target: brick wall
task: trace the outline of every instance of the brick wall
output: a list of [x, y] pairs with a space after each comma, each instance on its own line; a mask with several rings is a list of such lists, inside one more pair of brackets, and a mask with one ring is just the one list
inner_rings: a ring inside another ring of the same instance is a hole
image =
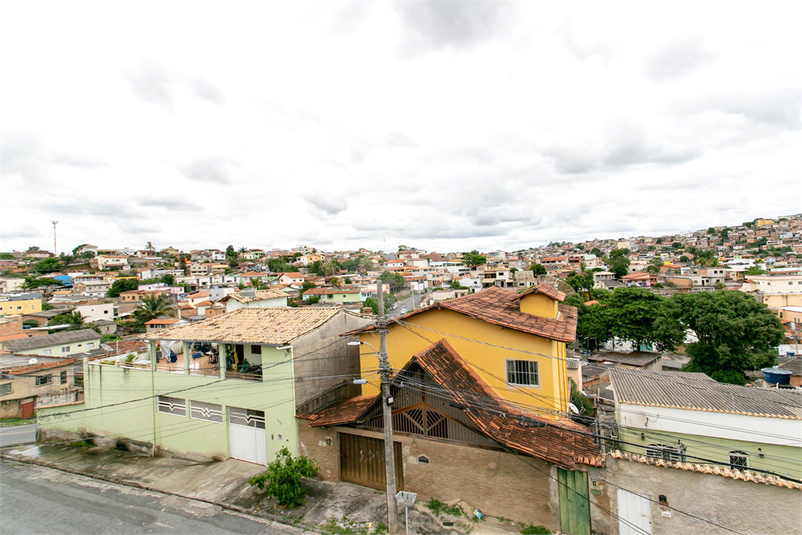
[[[442, 502], [453, 503], [460, 500], [488, 515], [544, 526], [554, 531], [560, 527], [557, 483], [549, 477], [557, 478], [556, 467], [537, 459], [491, 450], [424, 439], [420, 437], [396, 436], [394, 440], [403, 444], [405, 490], [418, 493], [417, 502], [422, 505], [434, 498]], [[383, 439], [383, 433], [347, 428], [310, 428], [307, 420], [298, 420], [300, 453], [314, 458], [320, 465], [320, 478], [334, 482], [339, 481], [339, 432]], [[419, 455], [428, 458], [430, 464], [423, 464], [418, 461]]]

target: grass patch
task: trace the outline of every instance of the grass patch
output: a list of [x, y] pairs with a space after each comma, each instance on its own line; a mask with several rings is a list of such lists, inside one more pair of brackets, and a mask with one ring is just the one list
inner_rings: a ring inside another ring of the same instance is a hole
[[14, 417], [10, 418], [6, 418], [0, 419], [0, 428], [5, 427], [10, 427], [24, 425], [36, 424], [37, 422], [36, 417], [25, 419], [17, 418]]
[[387, 526], [383, 523], [379, 523], [374, 527], [373, 534], [374, 535], [383, 535], [387, 533]]
[[450, 506], [439, 501], [440, 500], [432, 499], [427, 503], [427, 507], [438, 517], [442, 514], [447, 514], [453, 516], [460, 517], [465, 516], [464, 510], [458, 505]]
[[[323, 524], [320, 528], [323, 533], [334, 535], [368, 535], [368, 530], [366, 526], [360, 526], [344, 518], [343, 522], [349, 524], [345, 526], [341, 526], [335, 518], [330, 518], [327, 523]], [[384, 527], [384, 524], [380, 524], [377, 528], [380, 526]], [[377, 530], [373, 533], [379, 533]]]
[[551, 534], [551, 531], [546, 528], [542, 526], [537, 526], [532, 524], [526, 525], [522, 524], [521, 535], [546, 535]]

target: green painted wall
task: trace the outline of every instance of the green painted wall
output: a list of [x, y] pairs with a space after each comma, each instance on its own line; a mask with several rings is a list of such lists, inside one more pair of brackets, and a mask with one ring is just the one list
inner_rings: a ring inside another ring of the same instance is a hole
[[[802, 479], [802, 449], [789, 446], [780, 446], [762, 443], [742, 441], [662, 431], [658, 434], [654, 431], [644, 430], [644, 439], [641, 438], [641, 430], [634, 428], [621, 428], [619, 439], [635, 445], [620, 444], [620, 449], [645, 456], [645, 447], [651, 444], [663, 444], [669, 446], [677, 446], [677, 438], [685, 445], [686, 462], [706, 464], [703, 460], [691, 458], [691, 456], [727, 464], [730, 451], [743, 451], [749, 455], [749, 467], [772, 472], [795, 479]], [[643, 447], [635, 446], [642, 443]]]
[[[298, 455], [297, 427], [294, 416], [294, 383], [292, 363], [286, 353], [264, 345], [262, 354], [263, 374], [262, 381], [195, 376], [97, 364], [85, 364], [85, 400], [83, 405], [39, 410], [39, 426], [74, 431], [86, 430], [96, 434], [128, 438], [156, 444], [161, 447], [224, 457], [230, 456], [227, 408], [231, 406], [265, 411], [266, 457], [269, 463], [281, 447], [286, 446], [293, 454]], [[159, 395], [222, 405], [224, 415], [223, 424], [189, 418], [189, 402], [186, 416], [159, 413], [156, 409], [156, 400]]]

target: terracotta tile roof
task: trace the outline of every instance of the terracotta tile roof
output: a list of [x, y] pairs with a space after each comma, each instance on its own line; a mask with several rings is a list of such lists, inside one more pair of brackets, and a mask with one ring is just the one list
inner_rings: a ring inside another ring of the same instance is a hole
[[175, 340], [274, 345], [284, 345], [313, 330], [330, 320], [340, 311], [336, 308], [242, 308], [196, 323], [166, 329], [144, 335], [143, 340]]
[[[145, 325], [171, 325], [176, 323], [181, 320], [173, 318], [167, 319], [152, 319], [145, 323]], [[183, 309], [187, 309], [187, 308], [191, 309], [193, 307], [180, 307]]]
[[[558, 305], [559, 315], [557, 320], [521, 312], [518, 305], [518, 295], [515, 290], [495, 287], [490, 287], [480, 292], [453, 299], [442, 301], [416, 311], [398, 317], [402, 321], [433, 309], [447, 309], [495, 325], [565, 343], [572, 343], [575, 339], [577, 320], [577, 308], [562, 304]], [[368, 326], [361, 329], [347, 332], [341, 335], [350, 335], [371, 330], [375, 330], [376, 326]], [[387, 322], [388, 326], [396, 323], [394, 318]]]
[[802, 484], [773, 476], [714, 465], [699, 464], [686, 462], [669, 461], [616, 450], [609, 453], [610, 457], [617, 459], [663, 467], [672, 468], [701, 473], [717, 475], [728, 478], [781, 487], [798, 490], [802, 490]]
[[366, 397], [360, 396], [349, 399], [341, 399], [316, 413], [308, 414], [301, 414], [297, 415], [298, 418], [305, 419], [312, 421], [312, 426], [317, 427], [337, 425], [345, 424], [354, 422], [360, 419], [368, 410], [371, 407], [378, 396]]
[[145, 341], [137, 339], [124, 339], [118, 341], [110, 342], [102, 344], [101, 347], [112, 352], [117, 353], [143, 352], [148, 350], [148, 343]]
[[255, 296], [251, 297], [245, 296], [240, 293], [231, 293], [221, 298], [219, 302], [225, 302], [230, 299], [242, 303], [247, 303], [255, 301], [271, 299], [275, 298], [290, 297], [286, 293], [280, 290], [273, 289], [269, 290], [258, 290], [255, 292]]
[[325, 288], [312, 288], [303, 293], [306, 295], [322, 295], [345, 294], [358, 294], [361, 292], [359, 290], [347, 289]]
[[540, 293], [560, 302], [564, 301], [566, 297], [565, 293], [549, 285], [541, 283], [519, 294], [518, 295], [518, 300], [527, 295], [535, 293]]
[[[405, 375], [415, 364], [425, 371], [458, 405], [466, 407], [465, 413], [481, 431], [493, 440], [510, 449], [538, 458], [567, 469], [573, 469], [577, 463], [595, 465], [600, 465], [604, 460], [590, 435], [590, 430], [569, 420], [561, 419], [556, 421], [543, 418], [508, 404], [496, 396], [491, 388], [466, 365], [446, 340], [442, 340], [413, 356], [396, 378], [394, 387], [402, 388], [395, 383], [403, 383]], [[310, 425], [314, 427], [355, 423], [369, 411], [372, 405], [381, 401], [377, 398], [353, 398], [349, 400], [341, 400], [312, 417]]]
[[204, 306], [208, 307], [212, 306], [212, 304], [209, 300], [205, 300], [195, 304], [194, 307], [200, 307]]

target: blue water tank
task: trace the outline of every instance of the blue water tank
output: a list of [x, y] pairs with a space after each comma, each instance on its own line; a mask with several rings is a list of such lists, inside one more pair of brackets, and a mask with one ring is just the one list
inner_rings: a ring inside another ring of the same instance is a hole
[[767, 383], [781, 385], [789, 385], [792, 372], [786, 369], [775, 367], [771, 368], [765, 368], [761, 369], [764, 379]]

